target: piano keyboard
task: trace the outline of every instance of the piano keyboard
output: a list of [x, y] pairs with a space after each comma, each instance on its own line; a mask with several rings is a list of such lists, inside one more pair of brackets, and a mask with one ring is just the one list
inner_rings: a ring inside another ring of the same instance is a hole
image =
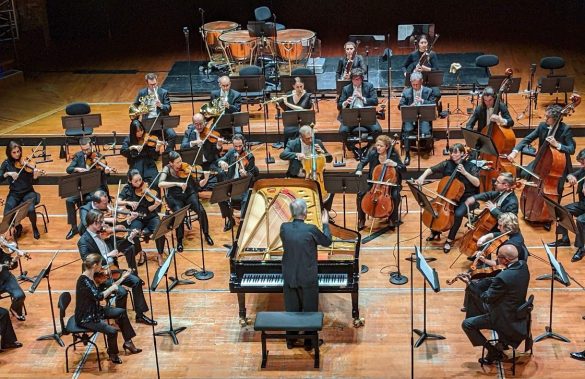
[[[241, 281], [241, 287], [283, 287], [283, 279], [282, 274], [244, 274]], [[318, 283], [319, 287], [340, 287], [347, 286], [348, 282], [348, 278], [347, 274], [318, 274]]]

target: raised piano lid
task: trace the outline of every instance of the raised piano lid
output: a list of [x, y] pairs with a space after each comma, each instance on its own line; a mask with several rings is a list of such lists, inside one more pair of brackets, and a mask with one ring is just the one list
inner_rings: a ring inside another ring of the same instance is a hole
[[[296, 178], [286, 179], [263, 179], [256, 181], [249, 197], [244, 219], [237, 232], [237, 242], [231, 255], [236, 261], [281, 261], [283, 252], [279, 233], [281, 224], [292, 219], [289, 206], [294, 199], [302, 197], [307, 203], [307, 218], [305, 222], [315, 225], [321, 230], [323, 229], [321, 218], [322, 202], [318, 183], [314, 181]], [[319, 260], [353, 260], [357, 257], [361, 236], [356, 232], [330, 223], [330, 228], [334, 242], [330, 247], [319, 247]]]

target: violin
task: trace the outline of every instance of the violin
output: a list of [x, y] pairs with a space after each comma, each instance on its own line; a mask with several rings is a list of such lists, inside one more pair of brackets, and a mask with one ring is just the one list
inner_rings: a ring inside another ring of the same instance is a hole
[[481, 268], [471, 269], [469, 271], [456, 275], [454, 278], [446, 280], [446, 284], [450, 285], [454, 284], [457, 280], [461, 280], [464, 277], [469, 276], [471, 280], [480, 279], [496, 276], [500, 272], [506, 269], [506, 266], [502, 265], [497, 265], [492, 267], [490, 266]]
[[190, 176], [194, 179], [198, 178], [199, 174], [205, 173], [202, 167], [198, 165], [190, 165], [186, 162], [182, 162], [181, 167], [177, 170], [176, 171], [177, 176], [182, 179], [185, 179]]
[[0, 244], [8, 249], [12, 253], [16, 253], [16, 255], [7, 263], [1, 265], [11, 270], [16, 268], [18, 260], [23, 257], [28, 260], [32, 258], [28, 252], [18, 249], [16, 243], [7, 241], [4, 236], [0, 236]]
[[221, 137], [220, 133], [214, 130], [210, 130], [212, 129], [206, 125], [200, 133], [199, 131], [199, 138], [203, 140], [207, 139], [208, 140], [212, 143], [216, 143], [219, 141], [223, 143], [227, 143], [227, 141]]
[[[394, 208], [390, 192], [389, 184], [397, 184], [398, 178], [398, 173], [394, 167], [390, 167], [384, 164], [380, 164], [375, 167], [373, 171], [372, 176], [376, 183], [372, 187], [363, 197], [361, 203], [362, 210], [371, 217], [380, 218], [390, 216]], [[396, 135], [395, 138], [391, 143], [386, 153], [386, 158], [389, 159], [396, 143], [399, 141]]]
[[120, 269], [118, 265], [113, 263], [108, 266], [102, 267], [101, 266], [101, 270], [94, 273], [94, 281], [98, 286], [106, 283], [110, 279], [114, 280], [116, 285], [120, 285], [121, 283], [132, 271], [128, 270]]
[[40, 172], [40, 175], [45, 175], [46, 173], [44, 170], [36, 168], [36, 163], [33, 162], [28, 158], [23, 161], [23, 160], [16, 161], [14, 165], [16, 169], [27, 172], [32, 174], [36, 170]]
[[142, 138], [140, 138], [138, 142], [143, 145], [151, 147], [156, 147], [160, 145], [166, 146], [169, 144], [165, 141], [163, 141], [159, 139], [156, 135], [148, 134], [150, 133], [145, 133]]
[[109, 166], [106, 160], [105, 156], [96, 152], [92, 152], [87, 156], [86, 161], [86, 165], [90, 167], [95, 167], [100, 170], [109, 170], [114, 173], [117, 173], [117, 169]]
[[142, 198], [147, 198], [145, 199], [149, 202], [163, 202], [157, 197], [157, 193], [154, 190], [150, 189], [147, 183], [143, 181], [142, 186], [134, 189], [136, 195]]

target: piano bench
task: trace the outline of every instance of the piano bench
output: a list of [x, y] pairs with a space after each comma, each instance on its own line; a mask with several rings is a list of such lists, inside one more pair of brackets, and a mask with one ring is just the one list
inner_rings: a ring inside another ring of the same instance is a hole
[[[262, 348], [262, 362], [261, 367], [265, 369], [268, 353], [266, 346], [266, 339], [290, 339], [311, 338], [315, 350], [314, 361], [314, 368], [319, 368], [319, 344], [318, 331], [321, 331], [323, 327], [323, 320], [324, 316], [323, 312], [259, 312], [256, 317], [254, 326], [254, 330], [262, 332], [261, 338]], [[315, 332], [315, 334], [300, 336], [297, 334], [287, 334], [291, 331], [298, 332]], [[284, 334], [280, 333], [266, 333], [269, 332], [285, 332]]]

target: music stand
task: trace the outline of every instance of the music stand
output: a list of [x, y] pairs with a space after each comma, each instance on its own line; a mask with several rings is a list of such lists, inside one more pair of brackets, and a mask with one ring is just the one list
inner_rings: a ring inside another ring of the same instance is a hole
[[416, 142], [417, 140], [417, 147], [418, 163], [417, 170], [420, 171], [420, 126], [420, 121], [424, 121], [431, 122], [436, 119], [436, 104], [422, 104], [420, 105], [401, 106], [400, 108], [402, 120], [404, 122], [411, 122], [416, 123], [417, 131]]
[[[352, 129], [357, 127], [359, 131], [358, 137], [361, 144], [362, 140], [362, 133], [361, 129], [362, 124], [365, 125], [373, 125], [377, 123], [376, 114], [376, 107], [369, 107], [355, 108], [343, 108], [341, 111], [341, 123], [346, 126]], [[360, 160], [364, 157], [365, 149], [360, 149], [356, 151], [358, 156], [358, 160]]]
[[242, 131], [244, 125], [248, 125], [248, 141], [251, 135], [250, 129], [249, 122], [250, 117], [248, 112], [236, 112], [234, 113], [223, 113], [223, 115], [217, 119], [215, 125], [214, 130], [220, 132], [224, 130], [231, 130], [232, 136], [235, 132], [235, 128], [240, 128]]
[[[440, 290], [440, 286], [437, 271], [428, 265], [427, 261], [421, 252], [419, 246], [415, 246], [416, 266], [418, 270], [424, 278], [423, 283], [423, 330], [413, 329], [413, 332], [420, 336], [414, 345], [415, 348], [419, 347], [426, 339], [442, 340], [446, 337], [436, 334], [428, 333], [426, 329], [426, 321], [427, 317], [426, 304], [426, 294], [427, 282], [436, 294]], [[413, 265], [414, 261], [411, 261], [411, 265]], [[412, 310], [411, 311], [411, 317], [413, 317]], [[411, 281], [411, 287], [413, 286]]]
[[365, 190], [367, 186], [367, 175], [357, 176], [352, 173], [348, 174], [349, 173], [330, 172], [326, 171], [324, 180], [326, 192], [334, 194], [340, 193], [342, 194], [343, 210], [343, 227], [346, 227], [346, 194], [356, 194]]
[[[373, 50], [384, 51], [383, 47], [384, 47], [386, 40], [384, 35], [349, 35], [348, 40], [356, 44], [356, 53], [358, 52], [360, 44], [363, 44], [365, 49], [365, 62], [366, 66], [365, 71], [365, 79], [367, 79], [369, 75], [369, 67], [368, 58], [370, 54], [370, 46]], [[379, 48], [382, 47], [382, 49]]]
[[351, 80], [337, 80], [336, 83], [336, 93], [338, 97], [341, 96], [342, 91], [344, 87], [352, 83]]
[[[433, 208], [429, 200], [423, 192], [417, 188], [418, 184], [417, 186], [413, 181], [405, 181], [410, 189], [413, 196], [421, 209], [427, 211], [431, 216], [433, 220], [439, 216]], [[422, 223], [423, 212], [421, 211], [419, 214], [419, 246], [422, 246]], [[434, 257], [425, 258], [430, 262], [437, 260]], [[412, 261], [415, 259], [411, 256], [411, 257], [405, 259]]]
[[164, 130], [170, 128], [175, 128], [179, 125], [180, 121], [180, 115], [169, 116], [165, 116], [159, 115], [158, 117], [150, 118], [143, 118], [142, 121], [145, 130], [149, 130], [152, 132], [160, 130], [164, 131], [161, 133], [162, 139], [164, 142], [165, 136]]
[[397, 32], [397, 36], [398, 46], [401, 48], [411, 48], [415, 43], [420, 35], [424, 34], [428, 36], [430, 40], [433, 40], [435, 36], [435, 24], [404, 24], [398, 25]]
[[57, 331], [55, 318], [54, 309], [52, 298], [52, 291], [49, 278], [52, 266], [53, 261], [59, 252], [58, 250], [53, 256], [45, 268], [41, 269], [34, 282], [30, 288], [29, 291], [31, 294], [35, 292], [42, 279], [46, 277], [47, 283], [49, 300], [53, 326], [53, 333], [51, 334], [41, 336], [36, 339], [37, 341], [48, 340], [53, 340], [58, 343], [61, 347], [65, 347], [65, 345], [61, 338], [62, 332]]
[[547, 93], [551, 94], [556, 93], [565, 93], [565, 103], [568, 103], [567, 92], [574, 92], [574, 84], [575, 78], [571, 77], [561, 76], [557, 77], [549, 77], [541, 78], [541, 86], [540, 93]]
[[93, 133], [93, 129], [98, 127], [102, 125], [101, 114], [87, 114], [85, 115], [78, 115], [62, 116], [62, 126], [66, 131], [66, 135], [76, 136], [80, 134], [84, 135], [88, 135]]
[[[4, 235], [12, 226], [19, 225], [22, 220], [28, 216], [28, 208], [33, 204], [33, 199], [30, 199], [16, 207], [11, 210], [4, 216], [0, 225], [0, 235]], [[19, 270], [20, 274], [17, 278], [18, 281], [23, 281], [34, 282], [34, 279], [27, 276], [28, 271], [23, 270], [22, 262], [19, 258]]]
[[[214, 188], [213, 188], [210, 200], [210, 204], [218, 203], [224, 201], [228, 202], [231, 210], [232, 198], [241, 195], [247, 191], [250, 186], [250, 182], [254, 178], [250, 175], [241, 178], [228, 180], [226, 181], [218, 182]], [[232, 227], [231, 232], [232, 246], [234, 243], [234, 227]]]
[[[265, 75], [250, 75], [246, 76], [231, 77], [231, 87], [235, 90], [239, 92], [244, 93], [244, 97], [248, 98], [250, 92], [256, 97], [264, 97], [265, 81]], [[249, 99], [245, 102], [246, 106], [246, 110], [249, 111], [249, 103], [250, 105]]]
[[59, 195], [60, 198], [65, 199], [69, 197], [79, 196], [82, 202], [83, 200], [83, 195], [89, 193], [93, 192], [100, 188], [101, 184], [101, 170], [92, 170], [84, 172], [76, 172], [65, 176], [59, 177], [58, 181]]
[[290, 127], [295, 126], [299, 128], [304, 125], [310, 125], [311, 123], [315, 123], [316, 118], [314, 110], [294, 110], [290, 111], [286, 111], [282, 113], [282, 121], [284, 127]]
[[[194, 146], [193, 147], [185, 148], [176, 151], [182, 158], [183, 162], [192, 163], [195, 165], [203, 165], [203, 154], [198, 154], [200, 147]], [[165, 151], [162, 155], [162, 161], [163, 167], [169, 163], [169, 156], [168, 158], [170, 152]]]

